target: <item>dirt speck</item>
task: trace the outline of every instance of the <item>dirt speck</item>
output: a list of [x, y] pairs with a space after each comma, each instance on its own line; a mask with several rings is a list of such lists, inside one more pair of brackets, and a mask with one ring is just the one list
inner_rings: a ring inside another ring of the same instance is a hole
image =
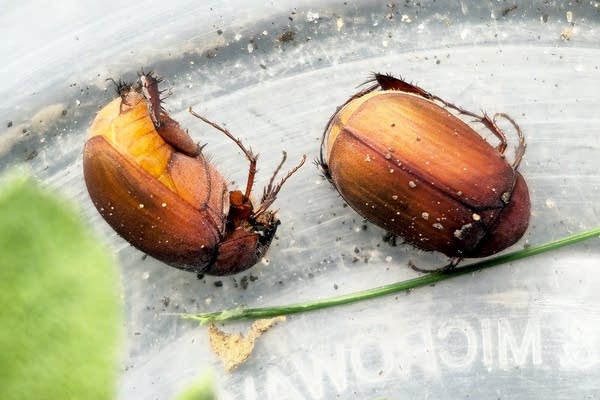
[[383, 241], [389, 245], [393, 247], [395, 247], [397, 246], [397, 242], [398, 236], [395, 234], [391, 232], [387, 232], [383, 237]]
[[293, 41], [295, 38], [295, 32], [291, 30], [285, 30], [285, 31], [278, 36], [277, 36], [276, 40], [282, 43], [285, 43]]
[[514, 11], [518, 8], [518, 5], [514, 5], [507, 7], [503, 9], [501, 13], [502, 17], [506, 17], [509, 14]]

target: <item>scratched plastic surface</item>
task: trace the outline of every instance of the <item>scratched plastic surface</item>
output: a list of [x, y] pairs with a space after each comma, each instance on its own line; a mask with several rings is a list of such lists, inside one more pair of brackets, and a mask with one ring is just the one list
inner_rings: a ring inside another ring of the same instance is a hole
[[[410, 260], [421, 266], [438, 266], [446, 260], [400, 244], [394, 248], [382, 240], [384, 232], [360, 219], [309, 164], [287, 183], [276, 202], [282, 224], [266, 259], [251, 269], [234, 277], [200, 279], [146, 257], [117, 237], [100, 218], [88, 198], [82, 178], [81, 155], [87, 129], [96, 111], [115, 95], [105, 77], [133, 78], [137, 68], [154, 69], [173, 91], [165, 106], [206, 148], [221, 171], [238, 187], [243, 186], [248, 164], [230, 141], [186, 113], [188, 106], [229, 128], [260, 154], [257, 190], [261, 189], [285, 149], [292, 163], [304, 153], [316, 159], [320, 136], [329, 116], [375, 71], [394, 73], [468, 109], [507, 112], [520, 123], [529, 145], [521, 170], [531, 189], [533, 213], [529, 230], [513, 251], [600, 225], [600, 10], [598, 1], [566, 2], [376, 2], [370, 1], [180, 2], [175, 5], [156, 1], [126, 6], [110, 1], [64, 1], [51, 14], [31, 0], [7, 7], [0, 17], [3, 62], [0, 68], [0, 168], [22, 165], [78, 203], [89, 222], [118, 254], [121, 263], [126, 317], [119, 399], [169, 399], [208, 368], [213, 370], [220, 399], [421, 398], [593, 399], [600, 391], [600, 252], [597, 240], [394, 296], [325, 311], [292, 316], [260, 339], [250, 360], [230, 374], [209, 350], [206, 328], [178, 318], [173, 313], [218, 310], [242, 305], [266, 306], [339, 295], [417, 276], [406, 264]], [[227, 325], [229, 332], [247, 329], [248, 323]]]

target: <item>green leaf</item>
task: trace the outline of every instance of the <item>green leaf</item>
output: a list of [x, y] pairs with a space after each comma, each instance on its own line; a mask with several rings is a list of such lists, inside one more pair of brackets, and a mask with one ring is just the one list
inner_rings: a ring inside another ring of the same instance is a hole
[[192, 384], [176, 397], [175, 400], [215, 400], [216, 398], [214, 393], [213, 382], [212, 374], [206, 372], [202, 377]]
[[118, 368], [118, 353], [120, 334], [120, 302], [117, 270], [111, 253], [101, 246], [79, 219], [69, 204], [43, 189], [30, 179], [12, 177], [0, 190], [0, 396], [3, 400], [30, 399], [109, 399], [115, 397]]

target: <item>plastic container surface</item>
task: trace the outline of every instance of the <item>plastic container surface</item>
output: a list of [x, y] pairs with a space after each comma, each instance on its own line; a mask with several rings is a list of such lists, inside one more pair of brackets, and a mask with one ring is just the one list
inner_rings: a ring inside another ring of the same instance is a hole
[[[441, 265], [446, 259], [400, 244], [394, 247], [383, 241], [383, 231], [364, 221], [345, 204], [314, 167], [307, 165], [285, 185], [276, 203], [282, 224], [266, 258], [253, 268], [234, 277], [203, 277], [171, 268], [140, 253], [117, 236], [99, 216], [88, 197], [82, 178], [81, 151], [96, 111], [115, 96], [107, 77], [134, 79], [136, 69], [156, 70], [172, 91], [165, 106], [205, 148], [221, 172], [240, 189], [245, 183], [248, 163], [228, 138], [187, 114], [188, 106], [227, 127], [260, 154], [256, 196], [286, 149], [291, 163], [304, 154], [316, 159], [321, 135], [330, 115], [375, 71], [396, 74], [466, 109], [507, 113], [520, 123], [529, 144], [521, 169], [531, 191], [533, 213], [527, 235], [511, 249], [534, 245], [600, 225], [600, 119], [600, 12], [598, 2], [445, 2], [305, 1], [257, 2], [155, 2], [124, 6], [119, 2], [64, 1], [51, 14], [32, 0], [8, 7], [0, 18], [3, 33], [0, 99], [0, 168], [26, 164], [35, 175], [79, 203], [90, 223], [116, 249], [121, 263], [126, 313], [126, 345], [119, 399], [168, 399], [208, 367], [214, 369], [220, 399], [423, 398], [591, 398], [600, 391], [600, 273], [600, 250], [594, 241], [403, 294], [335, 309], [293, 316], [261, 337], [250, 360], [232, 373], [226, 373], [208, 347], [207, 330], [172, 313], [218, 310], [242, 305], [265, 306], [337, 295], [413, 277], [408, 261], [424, 267]], [[229, 331], [245, 330], [247, 322], [226, 326]]]

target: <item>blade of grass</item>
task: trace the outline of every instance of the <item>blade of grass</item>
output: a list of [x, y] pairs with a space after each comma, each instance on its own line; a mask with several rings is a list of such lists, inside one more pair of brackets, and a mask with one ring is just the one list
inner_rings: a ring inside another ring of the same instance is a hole
[[270, 318], [277, 316], [317, 310], [356, 302], [371, 299], [428, 285], [448, 279], [475, 272], [480, 270], [526, 258], [600, 236], [600, 227], [586, 231], [537, 246], [528, 248], [483, 260], [458, 268], [443, 272], [435, 272], [411, 279], [357, 292], [329, 298], [281, 306], [258, 308], [236, 308], [216, 312], [193, 314], [179, 314], [183, 319], [198, 320], [201, 324], [246, 319]]

